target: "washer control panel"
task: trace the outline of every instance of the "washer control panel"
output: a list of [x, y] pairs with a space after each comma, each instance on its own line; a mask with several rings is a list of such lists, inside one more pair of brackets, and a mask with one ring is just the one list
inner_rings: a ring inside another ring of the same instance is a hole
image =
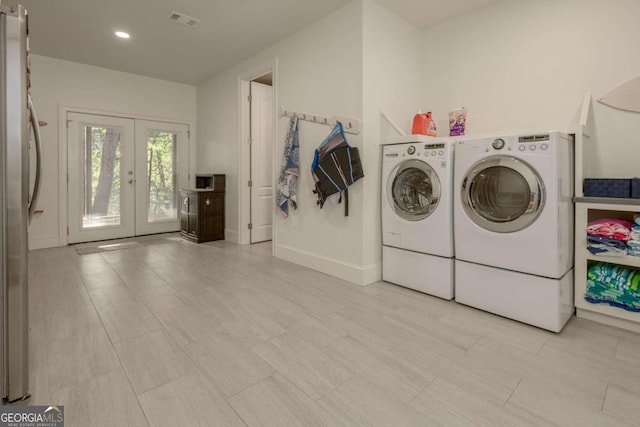
[[512, 151], [535, 153], [539, 153], [541, 154], [549, 150], [550, 138], [549, 134], [539, 134], [537, 135], [493, 138], [487, 141], [487, 143], [484, 149], [485, 152]]
[[402, 158], [422, 158], [429, 159], [429, 158], [446, 160], [449, 151], [453, 148], [445, 143], [425, 143], [415, 142], [417, 143], [403, 144], [385, 145], [383, 148], [383, 155], [385, 159]]

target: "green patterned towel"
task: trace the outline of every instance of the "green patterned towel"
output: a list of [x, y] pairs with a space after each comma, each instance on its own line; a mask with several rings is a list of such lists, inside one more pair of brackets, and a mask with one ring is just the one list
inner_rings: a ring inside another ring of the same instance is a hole
[[611, 287], [622, 290], [626, 290], [640, 297], [639, 289], [640, 285], [640, 271], [623, 266], [600, 262], [594, 264], [589, 267], [587, 274], [588, 279], [609, 284]]
[[584, 296], [585, 300], [592, 303], [604, 303], [631, 311], [640, 312], [640, 298], [627, 291], [614, 288], [611, 288], [609, 284], [592, 280], [587, 280], [587, 290]]

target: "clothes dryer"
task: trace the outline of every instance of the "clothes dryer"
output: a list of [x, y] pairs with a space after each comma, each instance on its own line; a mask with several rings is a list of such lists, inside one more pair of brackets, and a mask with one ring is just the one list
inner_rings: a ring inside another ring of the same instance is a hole
[[514, 135], [459, 141], [456, 147], [454, 218], [456, 252], [456, 301], [558, 332], [573, 312], [572, 270], [573, 261], [573, 141], [571, 136], [558, 132], [544, 132], [534, 134]]
[[452, 199], [454, 141], [414, 135], [390, 140], [382, 149], [382, 182], [381, 207], [383, 254], [383, 280], [447, 299], [452, 299], [454, 295], [454, 253]]

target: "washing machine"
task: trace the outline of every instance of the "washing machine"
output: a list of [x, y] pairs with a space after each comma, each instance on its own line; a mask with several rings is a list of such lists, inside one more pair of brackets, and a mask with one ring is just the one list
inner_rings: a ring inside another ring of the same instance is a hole
[[416, 135], [386, 140], [382, 148], [382, 173], [381, 206], [383, 257], [383, 280], [442, 298], [451, 300], [454, 296], [454, 254], [452, 198], [454, 141]]
[[530, 134], [510, 135], [458, 141], [456, 147], [454, 186], [457, 194], [454, 198], [454, 217], [456, 256], [456, 301], [550, 330], [559, 332], [573, 312], [573, 138], [558, 131]]

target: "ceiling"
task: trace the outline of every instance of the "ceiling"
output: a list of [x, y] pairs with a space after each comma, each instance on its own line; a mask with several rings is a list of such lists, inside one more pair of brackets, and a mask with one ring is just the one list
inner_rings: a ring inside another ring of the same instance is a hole
[[[21, 3], [29, 10], [31, 51], [36, 54], [177, 82], [194, 85], [243, 60], [336, 10], [352, 0], [1, 0], [3, 4]], [[382, 5], [420, 28], [436, 24], [497, 1], [489, 0], [376, 0]], [[168, 16], [173, 10], [202, 20], [196, 29], [170, 21]], [[117, 39], [113, 34], [116, 30], [128, 31], [132, 37], [128, 40]]]

